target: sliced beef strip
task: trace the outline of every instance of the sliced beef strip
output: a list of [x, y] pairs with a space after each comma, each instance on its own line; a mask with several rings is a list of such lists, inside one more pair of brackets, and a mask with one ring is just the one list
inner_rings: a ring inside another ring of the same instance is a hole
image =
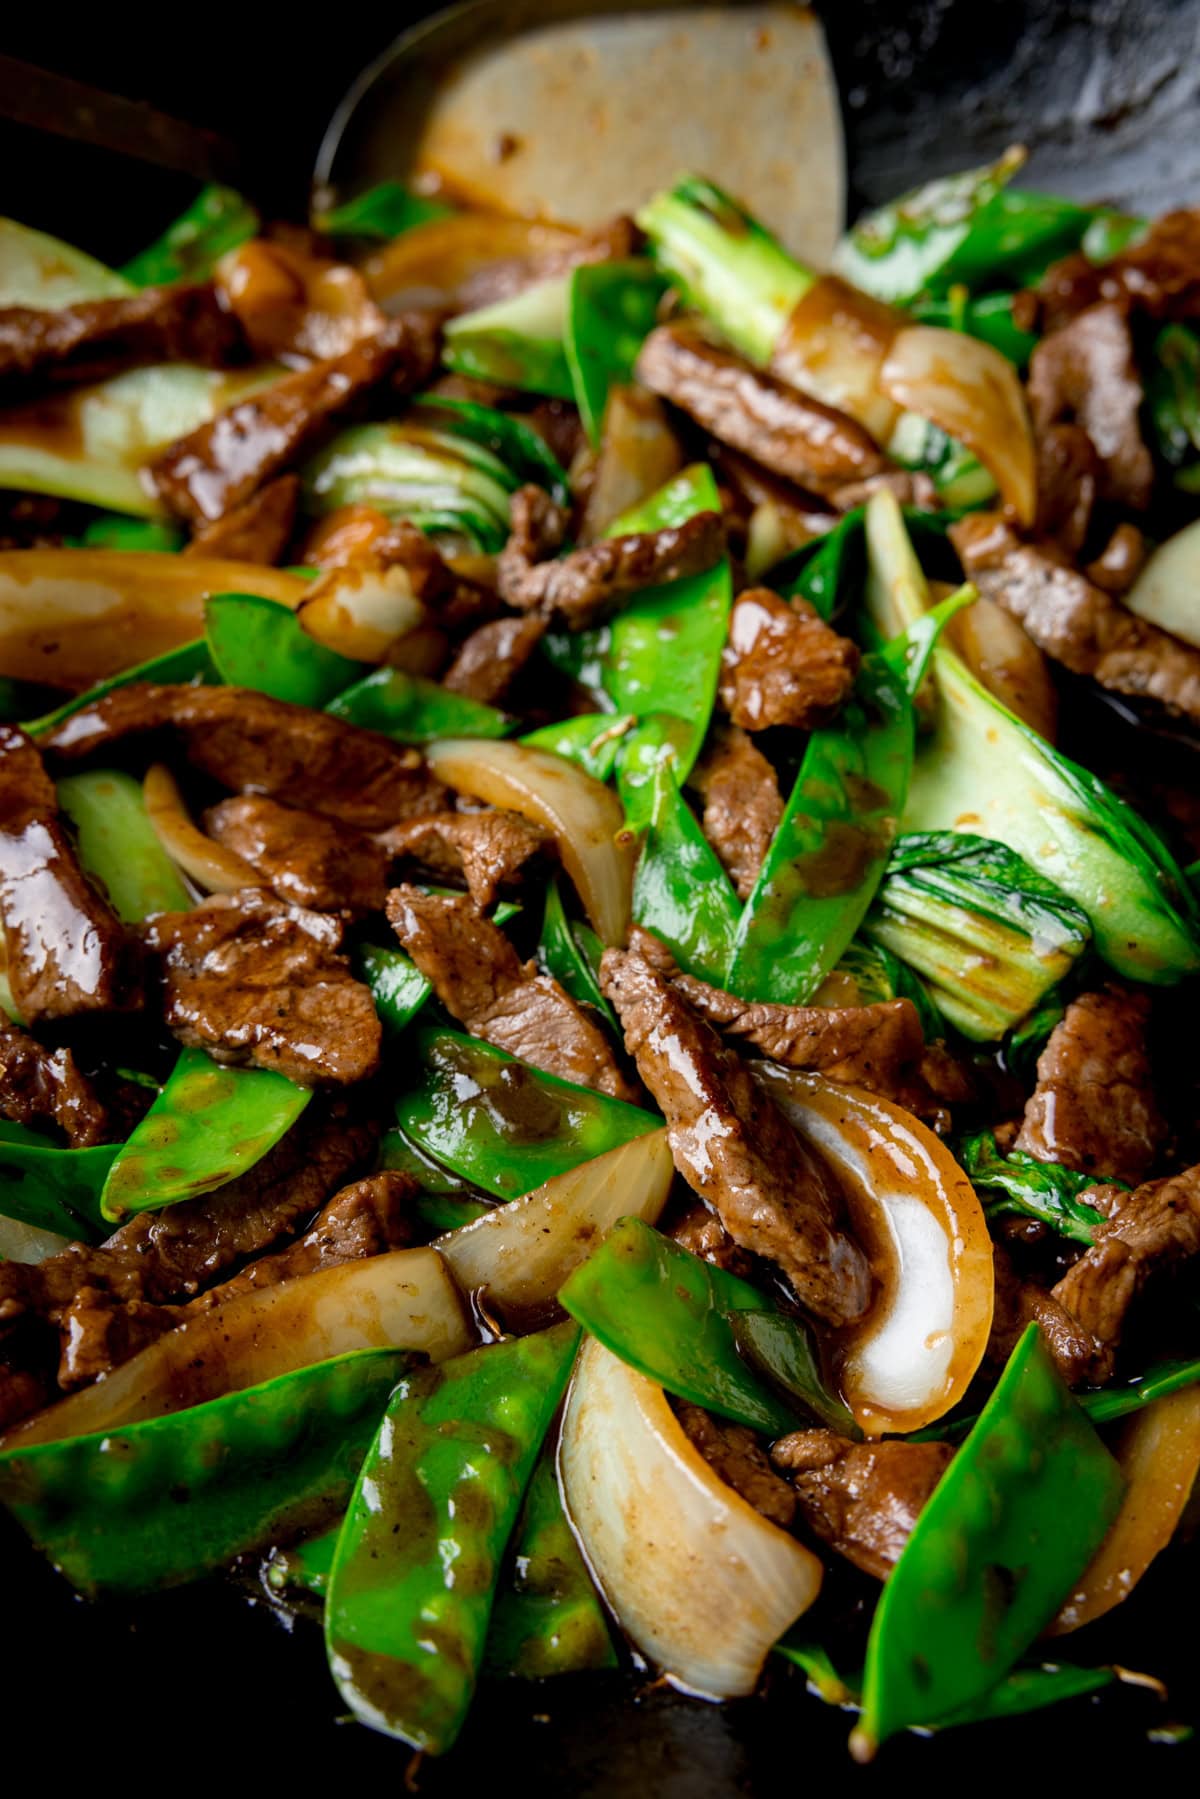
[[387, 887], [388, 851], [369, 836], [330, 818], [288, 807], [264, 796], [245, 795], [227, 799], [205, 812], [204, 825], [208, 835], [243, 858], [282, 901], [320, 911], [361, 913], [382, 910]]
[[0, 1014], [0, 1116], [30, 1128], [52, 1124], [62, 1131], [70, 1148], [87, 1147], [110, 1141], [108, 1120], [104, 1106], [86, 1076], [78, 1068], [68, 1048], [49, 1049]]
[[1192, 1167], [1177, 1175], [1143, 1184], [1122, 1198], [1110, 1217], [1096, 1230], [1094, 1242], [1054, 1288], [1051, 1296], [1102, 1344], [1111, 1349], [1118, 1344], [1128, 1309], [1151, 1277], [1200, 1254], [1200, 1167]]
[[774, 769], [741, 728], [717, 726], [710, 735], [703, 754], [688, 779], [704, 801], [702, 828], [742, 900], [749, 898], [785, 809]]
[[861, 661], [858, 647], [832, 630], [806, 600], [789, 603], [765, 587], [743, 591], [733, 607], [721, 669], [720, 700], [736, 726], [751, 732], [781, 725], [808, 731], [831, 721], [849, 696]]
[[677, 526], [605, 539], [557, 558], [550, 553], [556, 539], [561, 544], [564, 526], [550, 511], [554, 504], [541, 488], [525, 487], [512, 497], [512, 534], [497, 564], [501, 598], [518, 611], [531, 612], [570, 630], [580, 630], [598, 621], [641, 590], [702, 572], [720, 560], [725, 548], [723, 520], [717, 512], [701, 512]]
[[1200, 209], [1181, 209], [1156, 219], [1139, 241], [1106, 262], [1095, 264], [1080, 251], [1052, 265], [1035, 290], [1045, 330], [1053, 330], [1099, 302], [1113, 302], [1138, 310], [1155, 319], [1190, 318], [1200, 315]]
[[1166, 1139], [1166, 1125], [1155, 1099], [1153, 1071], [1146, 1043], [1151, 1004], [1146, 993], [1112, 986], [1074, 999], [1037, 1060], [1037, 1085], [1028, 1103], [1014, 1147], [1021, 1152], [1084, 1172], [1136, 1184], [1147, 1176]]
[[441, 681], [448, 690], [490, 705], [499, 705], [507, 698], [510, 688], [535, 651], [547, 627], [545, 620], [536, 613], [522, 616], [506, 616], [479, 626], [463, 641]]
[[172, 729], [182, 733], [185, 754], [193, 765], [229, 790], [259, 793], [364, 830], [378, 830], [407, 818], [445, 809], [449, 799], [446, 789], [431, 777], [416, 751], [322, 713], [245, 689], [131, 683], [74, 714], [44, 740], [45, 753], [59, 763], [75, 763], [137, 735]]
[[377, 842], [391, 857], [412, 859], [440, 879], [464, 880], [472, 900], [483, 910], [492, 904], [501, 889], [516, 882], [529, 861], [547, 849], [549, 834], [517, 815], [500, 809], [473, 813], [443, 813], [407, 822], [379, 835]]
[[187, 913], [157, 913], [145, 926], [145, 940], [161, 971], [165, 1023], [181, 1043], [204, 1048], [215, 1060], [278, 1071], [303, 1085], [357, 1083], [377, 1072], [382, 1032], [369, 989], [352, 977], [347, 959], [337, 953], [342, 928], [331, 916], [283, 904], [267, 891], [252, 888], [211, 898]]
[[886, 460], [869, 434], [853, 419], [750, 364], [734, 352], [714, 345], [693, 323], [680, 321], [658, 327], [645, 339], [634, 370], [640, 384], [676, 405], [718, 440], [754, 458], [806, 490], [822, 495], [884, 471]]
[[697, 1405], [676, 1401], [673, 1408], [686, 1437], [720, 1479], [764, 1517], [784, 1530], [790, 1528], [796, 1509], [796, 1496], [789, 1484], [773, 1471], [769, 1458], [753, 1432], [744, 1426], [714, 1416]]
[[609, 950], [600, 965], [602, 985], [624, 1026], [626, 1046], [665, 1117], [676, 1166], [695, 1192], [711, 1206], [736, 1244], [778, 1265], [806, 1307], [832, 1324], [847, 1323], [863, 1315], [872, 1296], [870, 1270], [862, 1251], [840, 1228], [841, 1197], [831, 1173], [801, 1141], [740, 1060], [690, 1008], [668, 979], [636, 952]]
[[825, 1428], [794, 1432], [775, 1443], [770, 1454], [775, 1466], [788, 1472], [802, 1518], [814, 1534], [863, 1571], [885, 1581], [900, 1557], [918, 1517], [952, 1459], [953, 1449], [944, 1443], [912, 1443], [899, 1440], [854, 1443]]
[[437, 343], [423, 320], [401, 317], [334, 358], [297, 371], [238, 402], [171, 445], [148, 464], [145, 473], [151, 487], [172, 514], [197, 527], [218, 520], [244, 504], [262, 484], [285, 470], [312, 446], [329, 423], [389, 377], [402, 392], [420, 386], [432, 371]]
[[1115, 527], [1107, 543], [1097, 557], [1084, 570], [1092, 584], [1115, 596], [1123, 595], [1132, 587], [1147, 558], [1148, 548], [1143, 532], [1130, 522], [1124, 521]]
[[242, 504], [212, 523], [197, 529], [183, 554], [270, 565], [280, 561], [291, 538], [297, 515], [300, 496], [299, 476], [286, 474], [266, 484]]
[[141, 1005], [137, 948], [100, 894], [84, 875], [59, 815], [55, 790], [33, 741], [15, 725], [0, 725], [0, 922], [6, 935], [8, 975], [17, 1012], [29, 1024], [98, 1012], [128, 1011]]
[[475, 310], [517, 293], [532, 285], [567, 273], [577, 266], [630, 258], [636, 252], [642, 237], [633, 220], [625, 215], [618, 215], [578, 236], [569, 244], [531, 256], [498, 260], [480, 269], [460, 285], [455, 296], [456, 307], [463, 311]]
[[1135, 363], [1132, 339], [1126, 313], [1118, 304], [1102, 303], [1086, 309], [1066, 325], [1042, 339], [1031, 355], [1027, 391], [1034, 430], [1040, 433], [1061, 422], [1074, 423], [1084, 430], [1098, 454], [1100, 497], [1141, 511], [1149, 504], [1154, 482], [1154, 464], [1142, 437], [1139, 416], [1144, 396]]
[[130, 295], [83, 302], [53, 311], [19, 306], [0, 308], [0, 402], [11, 403], [40, 387], [93, 382], [127, 369], [151, 364], [184, 361], [219, 369], [248, 360], [248, 346], [237, 319], [224, 307], [213, 283], [148, 288]]
[[1097, 499], [1099, 480], [1098, 454], [1086, 432], [1076, 424], [1054, 424], [1037, 434], [1037, 507], [1036, 534], [1039, 540], [1053, 539], [1070, 560], [1078, 556], [1088, 536]]
[[1035, 1282], [1019, 1277], [1004, 1246], [994, 1243], [995, 1300], [992, 1325], [987, 1348], [987, 1361], [995, 1368], [1003, 1368], [1030, 1322], [1038, 1323], [1044, 1343], [1061, 1375], [1070, 1386], [1103, 1384], [1112, 1376], [1112, 1352], [1049, 1292]]
[[430, 983], [443, 1006], [471, 1033], [546, 1073], [630, 1101], [635, 1094], [621, 1072], [600, 1026], [548, 975], [538, 974], [533, 964], [523, 964], [506, 936], [468, 896], [436, 896], [403, 884], [388, 895], [387, 916], [404, 948]]
[[753, 1259], [735, 1244], [718, 1217], [700, 1202], [695, 1202], [679, 1219], [669, 1233], [673, 1241], [690, 1253], [712, 1265], [745, 1278], [751, 1278], [753, 1271]]
[[1075, 673], [1092, 677], [1103, 687], [1139, 699], [1155, 701], [1174, 713], [1200, 723], [1200, 651], [1134, 615], [1077, 571], [1057, 560], [1042, 547], [1022, 543], [995, 515], [968, 515], [949, 532], [968, 575], [983, 595], [1001, 604], [1045, 653]]

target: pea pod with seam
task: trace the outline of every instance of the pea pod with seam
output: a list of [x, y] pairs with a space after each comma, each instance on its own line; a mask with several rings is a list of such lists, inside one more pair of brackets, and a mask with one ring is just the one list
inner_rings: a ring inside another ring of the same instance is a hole
[[603, 946], [595, 932], [585, 922], [568, 919], [563, 904], [559, 882], [554, 878], [548, 884], [539, 947], [541, 957], [546, 967], [568, 994], [582, 1004], [594, 1007], [615, 1031], [618, 1027], [616, 1016], [604, 995], [599, 984], [598, 969]]
[[623, 740], [637, 722], [632, 714], [617, 715], [600, 713], [580, 715], [541, 727], [521, 737], [519, 742], [557, 754], [576, 764], [600, 781], [606, 782], [612, 774], [619, 758]]
[[638, 258], [580, 265], [571, 272], [567, 285], [564, 347], [577, 406], [593, 448], [600, 442], [609, 388], [631, 382], [635, 362], [646, 337], [653, 328], [668, 284], [650, 261]]
[[71, 1238], [95, 1241], [107, 1232], [100, 1215], [100, 1195], [109, 1170], [120, 1148], [117, 1144], [74, 1149], [63, 1147], [34, 1131], [11, 1121], [0, 1120], [0, 1213], [17, 1221]]
[[131, 683], [148, 682], [167, 684], [199, 683], [215, 684], [219, 678], [211, 658], [206, 639], [198, 638], [106, 678], [47, 713], [26, 721], [24, 728], [34, 738], [46, 735], [75, 713], [91, 706], [112, 692]]
[[507, 1340], [402, 1379], [362, 1467], [334, 1556], [324, 1614], [329, 1666], [343, 1698], [363, 1723], [436, 1754], [449, 1748], [462, 1725], [474, 1691], [502, 1561], [536, 1460], [565, 1388], [579, 1341], [578, 1327], [569, 1322], [531, 1336]]
[[673, 759], [664, 755], [655, 769], [653, 809], [635, 873], [632, 914], [637, 922], [663, 939], [686, 972], [722, 985], [729, 973], [742, 909], [731, 882], [676, 782]]
[[516, 721], [499, 709], [451, 691], [435, 682], [398, 669], [379, 668], [346, 685], [324, 707], [330, 714], [352, 724], [409, 743], [430, 742], [445, 736], [491, 738], [506, 737], [514, 728]]
[[60, 808], [73, 825], [78, 858], [85, 871], [99, 881], [119, 919], [128, 924], [138, 924], [155, 911], [188, 910], [192, 900], [174, 862], [166, 855], [148, 814], [141, 782], [125, 771], [106, 769], [87, 769], [60, 777], [55, 785]]
[[213, 663], [223, 681], [232, 686], [259, 691], [275, 699], [305, 706], [320, 707], [357, 681], [364, 672], [364, 665], [333, 652], [307, 634], [292, 608], [254, 594], [226, 593], [211, 596], [205, 603], [206, 639]]

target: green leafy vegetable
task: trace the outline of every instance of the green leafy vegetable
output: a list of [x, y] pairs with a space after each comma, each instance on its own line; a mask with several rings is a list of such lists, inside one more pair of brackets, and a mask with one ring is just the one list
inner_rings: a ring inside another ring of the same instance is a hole
[[585, 922], [569, 920], [564, 910], [559, 882], [555, 879], [548, 883], [539, 950], [546, 967], [568, 993], [580, 1003], [594, 1007], [615, 1031], [619, 1029], [616, 1016], [600, 988], [598, 970], [603, 947], [595, 932]]
[[65, 1148], [29, 1128], [7, 1120], [0, 1120], [0, 1214], [36, 1228], [49, 1230], [72, 1239], [93, 1241], [107, 1232], [100, 1215], [100, 1193], [119, 1148], [117, 1144], [75, 1149]]
[[156, 911], [187, 910], [192, 900], [175, 866], [161, 846], [146, 811], [141, 784], [129, 774], [116, 770], [89, 769], [59, 777], [56, 787], [60, 807], [74, 827], [80, 864], [100, 882], [116, 914], [124, 923], [137, 924]]
[[321, 515], [346, 505], [366, 504], [391, 516], [404, 518], [433, 533], [449, 532], [467, 535], [483, 552], [499, 551], [508, 537], [509, 497], [521, 481], [497, 456], [471, 438], [455, 436], [451, 425], [440, 431], [399, 422], [356, 425], [343, 430], [307, 464], [303, 472], [307, 511]]
[[610, 386], [628, 384], [641, 346], [655, 323], [667, 282], [649, 261], [631, 260], [584, 264], [571, 272], [567, 286], [564, 346], [576, 403], [593, 446], [599, 443]]
[[229, 593], [211, 596], [205, 603], [206, 639], [212, 662], [222, 680], [230, 685], [252, 689], [297, 705], [320, 707], [360, 678], [364, 665], [341, 656], [315, 641], [304, 631], [295, 612], [283, 604], [254, 595]]
[[124, 551], [171, 553], [180, 551], [187, 535], [181, 526], [164, 520], [133, 518], [111, 513], [102, 514], [88, 522], [80, 534], [64, 540], [67, 546], [89, 549], [102, 548]]
[[[983, 1131], [960, 1141], [957, 1157], [975, 1187], [982, 1188], [985, 1211], [990, 1215], [1017, 1213], [1034, 1217], [1050, 1225], [1058, 1234], [1089, 1245], [1097, 1227], [1104, 1222], [1104, 1214], [1078, 1197], [1097, 1184], [1097, 1178], [1052, 1162], [1044, 1162], [1017, 1150], [1001, 1157], [991, 1132]], [[1125, 1187], [1124, 1182], [1105, 1183]]]
[[442, 361], [454, 372], [493, 384], [570, 400], [575, 393], [564, 347], [568, 277], [551, 278], [485, 307], [458, 315], [445, 326]]
[[358, 726], [410, 743], [430, 742], [445, 736], [495, 738], [506, 736], [513, 729], [514, 719], [492, 706], [451, 691], [436, 682], [398, 669], [382, 667], [368, 673], [346, 687], [325, 707], [330, 714]]
[[221, 256], [257, 234], [260, 220], [256, 211], [239, 193], [227, 187], [212, 185], [206, 186], [184, 213], [171, 224], [159, 239], [124, 265], [121, 276], [136, 288], [166, 284], [186, 280], [196, 281], [208, 276]]
[[685, 971], [720, 985], [729, 977], [742, 908], [731, 882], [678, 787], [671, 758], [664, 755], [655, 770], [653, 811], [634, 877], [633, 914], [636, 921], [662, 938]]
[[972, 295], [964, 285], [957, 284], [950, 287], [944, 298], [919, 300], [910, 308], [917, 321], [937, 327], [961, 331], [993, 346], [1020, 368], [1025, 368], [1039, 340], [1036, 334], [1019, 327], [1014, 318], [1012, 293], [1001, 292]]
[[441, 201], [422, 195], [396, 181], [385, 181], [376, 184], [353, 199], [327, 211], [313, 213], [313, 228], [329, 237], [354, 237], [390, 240], [419, 225], [453, 215], [454, 208]]
[[517, 484], [530, 483], [543, 486], [560, 505], [569, 505], [571, 496], [567, 474], [538, 432], [519, 417], [479, 403], [428, 392], [407, 415], [410, 424], [439, 426], [457, 438], [477, 445], [504, 465]]
[[1154, 341], [1147, 386], [1148, 411], [1156, 449], [1163, 460], [1173, 469], [1182, 470], [1195, 466], [1200, 449], [1200, 335], [1183, 323], [1172, 323], [1161, 329]]

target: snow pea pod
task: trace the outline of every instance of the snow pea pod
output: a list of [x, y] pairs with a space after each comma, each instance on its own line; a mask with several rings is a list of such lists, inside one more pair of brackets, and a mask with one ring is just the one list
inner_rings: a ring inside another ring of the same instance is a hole
[[391, 240], [417, 225], [452, 216], [454, 208], [442, 202], [417, 193], [400, 182], [390, 180], [378, 183], [339, 207], [312, 215], [314, 229], [329, 237], [356, 237]]
[[114, 1159], [101, 1193], [101, 1213], [114, 1224], [131, 1215], [199, 1196], [237, 1177], [261, 1159], [299, 1118], [313, 1094], [274, 1071], [221, 1066], [198, 1047], [184, 1048], [165, 1086]]
[[161, 237], [125, 264], [119, 273], [136, 288], [166, 284], [183, 280], [198, 280], [209, 274], [219, 257], [258, 233], [259, 215], [250, 203], [232, 188], [213, 184], [205, 186], [189, 207], [168, 227]]
[[775, 1437], [796, 1428], [801, 1408], [761, 1380], [739, 1353], [734, 1326], [740, 1314], [768, 1314], [778, 1321], [779, 1330], [800, 1340], [791, 1359], [794, 1368], [806, 1363], [810, 1372], [800, 1397], [804, 1406], [824, 1420], [858, 1435], [845, 1409], [823, 1387], [801, 1327], [772, 1308], [759, 1289], [691, 1254], [637, 1218], [622, 1218], [594, 1252], [567, 1280], [558, 1294], [561, 1305], [614, 1354], [677, 1396]]
[[972, 295], [964, 285], [950, 286], [945, 298], [919, 300], [910, 310], [918, 321], [932, 326], [957, 330], [992, 345], [1023, 371], [1038, 341], [1037, 335], [1018, 326], [1013, 316], [1013, 293], [1001, 292]]
[[117, 916], [125, 923], [137, 923], [157, 911], [188, 910], [192, 899], [176, 867], [164, 851], [147, 814], [141, 783], [129, 774], [115, 770], [91, 769], [59, 778], [55, 786], [61, 809], [74, 825], [79, 861], [86, 871], [99, 879]]
[[24, 728], [34, 738], [47, 734], [78, 711], [88, 708], [112, 692], [128, 684], [142, 681], [169, 684], [198, 683], [213, 684], [219, 679], [204, 639], [196, 639], [107, 678], [61, 704], [52, 711], [27, 721]]
[[167, 520], [135, 518], [116, 513], [102, 513], [87, 523], [80, 534], [64, 539], [65, 546], [90, 549], [103, 548], [124, 551], [140, 551], [172, 553], [182, 549], [186, 535], [183, 527]]
[[343, 1698], [362, 1722], [436, 1754], [450, 1747], [464, 1720], [476, 1683], [501, 1562], [541, 1445], [564, 1391], [579, 1339], [578, 1327], [566, 1322], [544, 1332], [486, 1347], [401, 1380], [362, 1468], [332, 1563], [325, 1616], [329, 1666]]
[[595, 713], [584, 714], [545, 726], [523, 736], [520, 742], [555, 753], [576, 764], [600, 781], [607, 781], [615, 769], [624, 739], [637, 722], [632, 714], [618, 715]]
[[401, 1350], [388, 1348], [351, 1352], [183, 1411], [105, 1432], [0, 1453], [0, 1496], [33, 1540], [80, 1592], [90, 1596], [144, 1592], [193, 1580], [309, 1521], [336, 1514], [351, 1492], [357, 1471], [377, 1429], [381, 1408], [411, 1359]]
[[448, 1029], [420, 1031], [417, 1046], [424, 1079], [397, 1101], [396, 1116], [401, 1130], [417, 1148], [484, 1191], [504, 1200], [524, 1195], [555, 1176], [660, 1126], [656, 1115], [537, 1070], [479, 1040]]
[[291, 608], [255, 595], [230, 593], [211, 596], [205, 603], [206, 638], [211, 659], [222, 680], [230, 685], [251, 689], [296, 704], [318, 708], [359, 679], [365, 668], [318, 643], [304, 631]]
[[1154, 1366], [1136, 1381], [1126, 1386], [1082, 1395], [1078, 1402], [1094, 1424], [1107, 1423], [1128, 1415], [1143, 1406], [1200, 1381], [1200, 1359], [1165, 1361]]
[[571, 272], [567, 287], [564, 347], [579, 412], [594, 447], [600, 440], [610, 386], [629, 384], [641, 346], [656, 322], [667, 283], [651, 262], [641, 258], [582, 265]]
[[332, 715], [353, 724], [408, 743], [430, 742], [444, 736], [490, 738], [504, 737], [513, 729], [514, 720], [499, 709], [443, 688], [440, 684], [394, 668], [381, 667], [344, 686], [325, 708]]
[[867, 1652], [862, 1719], [850, 1742], [857, 1759], [869, 1760], [883, 1741], [898, 1730], [954, 1713], [983, 1699], [1045, 1626], [1100, 1544], [1120, 1505], [1124, 1482], [1118, 1468], [1055, 1369], [1035, 1324], [1022, 1337], [979, 1420], [923, 1510], [885, 1587], [871, 1629]]
[[634, 877], [633, 914], [638, 923], [661, 936], [686, 972], [722, 985], [730, 970], [742, 907], [726, 873], [678, 787], [671, 758], [663, 757], [655, 770], [653, 811]]
[[105, 1233], [100, 1216], [100, 1193], [120, 1146], [115, 1144], [78, 1149], [66, 1148], [17, 1123], [0, 1119], [0, 1213], [26, 1224], [74, 1238], [93, 1241]]
[[598, 969], [603, 947], [597, 935], [585, 922], [568, 920], [564, 909], [558, 880], [553, 880], [548, 884], [539, 948], [544, 965], [574, 999], [599, 1011], [614, 1030], [618, 1029], [617, 1018], [599, 986]]

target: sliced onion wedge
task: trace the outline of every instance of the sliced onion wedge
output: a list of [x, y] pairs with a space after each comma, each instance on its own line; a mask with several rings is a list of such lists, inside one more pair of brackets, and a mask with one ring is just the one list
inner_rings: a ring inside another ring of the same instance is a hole
[[765, 1063], [755, 1070], [787, 1117], [837, 1172], [845, 1194], [854, 1234], [869, 1256], [878, 1284], [877, 1296], [865, 1318], [842, 1333], [835, 1354], [842, 1393], [866, 1435], [913, 1431], [937, 1420], [962, 1397], [982, 1359], [991, 1326], [994, 1292], [992, 1245], [980, 1203], [969, 1179], [939, 1139], [906, 1110], [877, 1096]]
[[413, 593], [409, 570], [401, 563], [386, 565], [368, 554], [361, 559], [327, 571], [312, 586], [298, 612], [299, 623], [314, 640], [349, 659], [371, 663], [384, 663], [397, 643], [425, 621], [426, 609]]
[[901, 315], [887, 305], [831, 274], [815, 282], [793, 309], [772, 351], [771, 369], [779, 378], [854, 417], [881, 444], [886, 444], [896, 424], [900, 408], [880, 386], [880, 371], [903, 320]]
[[631, 915], [634, 848], [619, 801], [602, 783], [559, 756], [520, 743], [453, 739], [430, 745], [425, 760], [438, 778], [459, 792], [515, 812], [547, 829], [554, 836], [563, 865], [575, 886], [592, 925], [606, 945], [623, 944]]
[[816, 1599], [823, 1573], [819, 1559], [723, 1483], [683, 1433], [661, 1388], [589, 1337], [582, 1350], [569, 1395], [559, 1453], [565, 1503], [593, 1573], [622, 1626], [638, 1649], [680, 1689], [721, 1700], [752, 1692], [771, 1646]]
[[0, 1259], [30, 1264], [37, 1264], [68, 1247], [71, 1239], [40, 1227], [33, 1226], [0, 1214]]
[[154, 764], [148, 769], [143, 781], [143, 795], [147, 816], [164, 851], [179, 868], [206, 892], [228, 893], [260, 885], [260, 877], [250, 864], [231, 850], [215, 842], [201, 831], [190, 817], [177, 784], [169, 769], [164, 764]]
[[4, 1448], [88, 1434], [175, 1412], [355, 1349], [391, 1346], [409, 1348], [437, 1362], [465, 1351], [472, 1344], [460, 1298], [443, 1260], [430, 1248], [393, 1251], [248, 1293], [178, 1326], [96, 1384], [70, 1396], [7, 1433], [0, 1441]]
[[1170, 633], [1195, 647], [1200, 647], [1200, 521], [1196, 521], [1165, 540], [1149, 559], [1123, 601], [1127, 608], [1148, 622]]
[[566, 227], [497, 214], [468, 211], [413, 227], [364, 261], [363, 271], [371, 296], [389, 312], [451, 296], [491, 266], [569, 249], [580, 234]]
[[1200, 1471], [1200, 1386], [1191, 1386], [1153, 1402], [1127, 1422], [1114, 1449], [1127, 1485], [1121, 1507], [1097, 1554], [1049, 1627], [1047, 1635], [1064, 1635], [1102, 1615], [1124, 1600], [1174, 1534]]
[[636, 1216], [653, 1225], [663, 1208], [673, 1179], [673, 1162], [665, 1129], [639, 1137], [558, 1176], [529, 1193], [436, 1240], [434, 1246], [443, 1255], [465, 1292], [483, 1291], [489, 1310], [494, 1307], [511, 1323], [552, 1303], [563, 1283], [621, 1217]]
[[933, 423], [968, 448], [991, 473], [1001, 493], [1023, 525], [1032, 525], [1036, 512], [1036, 461], [1032, 431], [1017, 372], [1008, 359], [992, 346], [960, 332], [917, 324], [898, 332], [879, 371], [880, 390], [899, 407]]
[[295, 608], [308, 589], [305, 580], [272, 568], [235, 561], [152, 552], [33, 549], [0, 553], [0, 676], [79, 689], [204, 636], [204, 600], [213, 593], [232, 592], [258, 595]]

